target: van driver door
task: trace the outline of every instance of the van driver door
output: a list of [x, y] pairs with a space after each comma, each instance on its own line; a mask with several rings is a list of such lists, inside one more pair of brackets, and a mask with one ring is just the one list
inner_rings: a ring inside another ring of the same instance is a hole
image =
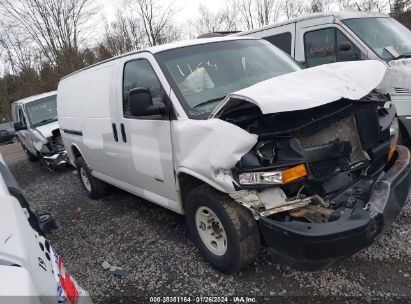
[[38, 153], [37, 152], [34, 148], [29, 132], [28, 128], [29, 128], [24, 112], [24, 109], [22, 105], [17, 105], [17, 121], [23, 126], [27, 127], [27, 129], [21, 130], [17, 132], [21, 142], [27, 150], [28, 149], [32, 154], [36, 155]]
[[119, 112], [117, 124], [118, 136], [118, 146], [122, 153], [125, 171], [123, 175], [124, 186], [131, 192], [163, 206], [177, 211], [175, 206], [177, 199], [176, 184], [173, 166], [173, 161], [171, 135], [171, 123], [168, 115], [156, 115], [140, 117], [132, 116], [128, 102], [129, 90], [136, 88], [145, 88], [150, 91], [154, 105], [162, 102], [167, 104], [170, 89], [158, 65], [151, 54], [141, 53], [132, 59], [128, 58], [121, 62], [118, 72], [122, 74], [116, 79], [121, 79], [121, 91], [117, 95]]

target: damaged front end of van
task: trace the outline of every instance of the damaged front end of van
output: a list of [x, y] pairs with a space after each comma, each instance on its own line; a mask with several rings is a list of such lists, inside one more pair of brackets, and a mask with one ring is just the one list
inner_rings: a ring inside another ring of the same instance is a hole
[[252, 126], [258, 130], [259, 140], [253, 149], [241, 158], [232, 171], [235, 182], [236, 193], [230, 194], [234, 199], [253, 210], [258, 220], [262, 235], [270, 250], [276, 257], [298, 268], [316, 268], [328, 264], [337, 258], [350, 255], [372, 243], [393, 220], [405, 203], [409, 187], [409, 152], [407, 148], [396, 145], [398, 134], [398, 124], [394, 106], [384, 107], [387, 99], [372, 93], [359, 103], [348, 100], [343, 100], [312, 109], [279, 114], [274, 117], [266, 117], [269, 121], [275, 119], [276, 123], [269, 131], [265, 129], [265, 119], [260, 119]]
[[43, 125], [36, 128], [33, 132], [35, 139], [33, 142], [34, 147], [37, 151], [38, 158], [48, 169], [52, 171], [56, 171], [61, 170], [65, 168], [69, 162], [66, 150], [63, 143], [60, 130], [56, 121], [52, 123]]
[[[263, 240], [275, 258], [298, 269], [311, 270], [321, 269], [370, 245], [387, 229], [405, 204], [410, 185], [410, 153], [408, 149], [397, 144], [399, 130], [395, 107], [391, 102], [388, 95], [375, 89], [385, 75], [385, 66], [372, 61], [326, 65], [273, 78], [229, 95], [214, 111], [209, 119], [202, 123], [210, 129], [203, 133], [195, 131], [194, 123], [181, 129], [180, 151], [186, 151], [191, 132], [198, 134], [208, 151], [207, 155], [198, 147], [186, 155], [180, 155], [180, 162], [184, 167], [197, 166], [196, 170], [207, 177], [207, 168], [202, 164], [194, 164], [193, 157], [205, 162], [208, 156], [208, 183], [223, 191], [240, 204], [251, 210], [258, 223]], [[222, 148], [209, 151], [212, 145]]]

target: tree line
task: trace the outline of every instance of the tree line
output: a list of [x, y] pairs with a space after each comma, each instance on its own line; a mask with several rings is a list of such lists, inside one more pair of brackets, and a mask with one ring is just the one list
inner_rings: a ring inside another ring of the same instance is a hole
[[[198, 6], [198, 16], [183, 22], [176, 22], [175, 18], [181, 8], [178, 2], [167, 1], [168, 5], [164, 5], [164, 1], [156, 0], [123, 0], [116, 10], [114, 21], [109, 22], [102, 18], [95, 0], [0, 0], [0, 90], [0, 121], [8, 121], [10, 117], [10, 103], [21, 98], [56, 89], [60, 78], [84, 67], [120, 54], [142, 48], [188, 38], [192, 39], [204, 33], [220, 31], [238, 31], [256, 28], [281, 20], [301, 16], [308, 13], [335, 10], [375, 11], [388, 13], [411, 29], [411, 0], [225, 0], [225, 6], [216, 12], [203, 5]], [[95, 28], [98, 21], [105, 23], [102, 36], [96, 37]]]

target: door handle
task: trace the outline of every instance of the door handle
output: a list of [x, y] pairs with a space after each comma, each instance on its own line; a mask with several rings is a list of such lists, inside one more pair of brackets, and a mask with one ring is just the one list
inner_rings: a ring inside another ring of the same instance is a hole
[[112, 123], [113, 134], [114, 138], [115, 141], [118, 142], [118, 137], [117, 128], [115, 123]]
[[125, 143], [127, 142], [127, 139], [124, 125], [122, 122], [120, 126], [121, 128], [121, 132], [124, 144]]

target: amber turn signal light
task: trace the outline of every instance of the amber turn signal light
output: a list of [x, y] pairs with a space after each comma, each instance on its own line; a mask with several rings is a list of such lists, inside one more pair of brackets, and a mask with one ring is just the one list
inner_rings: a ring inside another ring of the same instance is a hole
[[304, 164], [303, 164], [296, 166], [283, 171], [282, 170], [282, 175], [283, 183], [285, 184], [289, 183], [306, 176], [308, 175], [306, 167]]

